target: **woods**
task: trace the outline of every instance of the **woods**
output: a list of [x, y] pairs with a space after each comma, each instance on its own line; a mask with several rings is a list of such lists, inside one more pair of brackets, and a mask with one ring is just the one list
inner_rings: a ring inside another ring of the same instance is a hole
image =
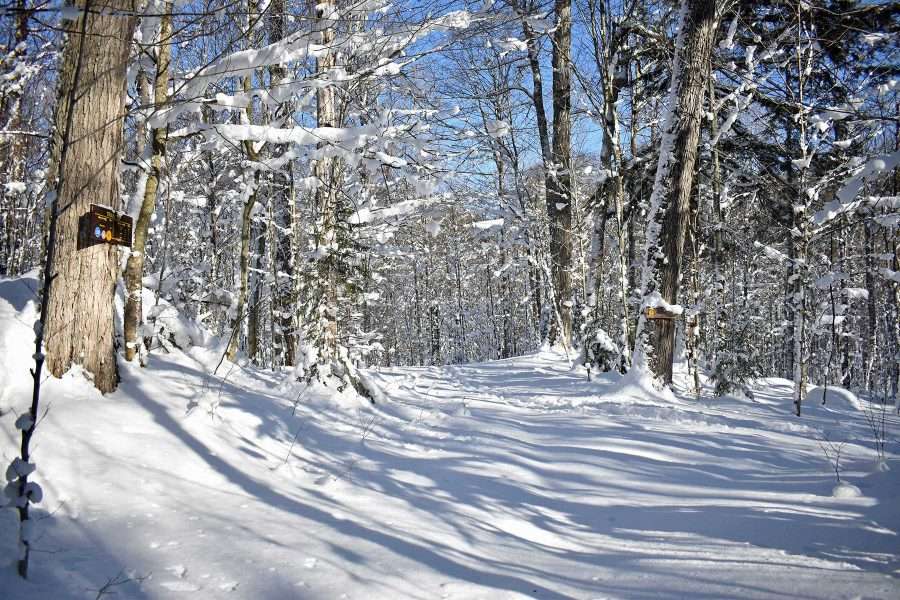
[[[897, 394], [897, 189], [896, 6], [889, 4], [587, 2], [546, 5], [511, 2], [426, 15], [407, 6], [325, 3], [314, 10], [284, 2], [177, 12], [164, 1], [107, 16], [89, 6], [84, 48], [42, 27], [59, 16], [24, 1], [4, 9], [3, 182], [3, 270], [8, 276], [38, 267], [48, 233], [43, 205], [60, 177], [57, 293], [49, 299], [47, 354], [54, 375], [80, 363], [103, 391], [114, 389], [117, 352], [129, 360], [152, 349], [196, 343], [197, 326], [223, 338], [229, 361], [244, 353], [252, 362], [357, 386], [355, 369], [378, 364], [442, 364], [521, 354], [547, 342], [579, 350], [603, 340], [621, 373], [634, 364], [670, 384], [676, 361], [714, 377], [719, 393], [742, 388], [755, 376], [781, 374], [793, 378], [798, 412], [810, 380], [861, 388], [890, 400]], [[136, 219], [133, 246], [125, 255], [106, 245], [74, 251], [76, 224], [90, 202], [126, 208]], [[72, 110], [73, 163], [60, 165], [58, 140]], [[90, 46], [98, 35], [91, 27], [113, 28], [119, 45]], [[119, 326], [113, 315], [115, 284], [121, 280], [124, 309]], [[59, 99], [55, 122], [43, 111], [53, 85]], [[669, 309], [675, 319], [646, 319], [648, 308]], [[85, 64], [75, 81], [77, 56]]]
[[[896, 6], [892, 4], [586, 2], [546, 5], [511, 2], [426, 14], [411, 7], [346, 3], [308, 7], [282, 2], [175, 12], [167, 1], [129, 7], [112, 17], [88, 8], [87, 42], [98, 36], [89, 27], [114, 27], [119, 46], [91, 47], [43, 28], [59, 16], [24, 1], [4, 9], [3, 145], [3, 270], [8, 276], [38, 267], [48, 233], [43, 206], [57, 176], [61, 182], [57, 294], [50, 299], [47, 354], [54, 375], [80, 363], [103, 391], [115, 388], [116, 354], [130, 360], [155, 349], [197, 343], [198, 327], [222, 338], [229, 361], [244, 355], [252, 362], [359, 387], [354, 370], [371, 365], [442, 364], [522, 354], [547, 341], [590, 355], [600, 339], [621, 373], [635, 366], [670, 384], [677, 361], [714, 378], [719, 393], [742, 388], [757, 375], [786, 375], [795, 381], [797, 411], [810, 380], [861, 388], [890, 400], [897, 394], [897, 189]], [[89, 202], [124, 208], [136, 219], [133, 246], [124, 255], [106, 245], [75, 252], [77, 221]], [[58, 136], [70, 112], [68, 86], [75, 86], [73, 164], [59, 164]], [[59, 99], [55, 127], [44, 111], [53, 86]], [[121, 323], [113, 316], [116, 281], [123, 281]], [[647, 308], [671, 310], [675, 319], [647, 319]], [[85, 65], [74, 81], [78, 52]]]
[[[253, 390], [253, 431], [240, 433], [240, 452], [259, 460], [275, 455], [251, 439], [290, 440], [287, 454], [270, 472], [288, 464], [307, 433], [255, 405], [287, 397], [291, 416], [313, 417], [326, 395], [344, 431], [361, 431], [338, 469], [350, 483], [377, 420], [363, 418], [393, 394], [408, 404], [455, 398], [445, 412], [422, 409], [382, 439], [397, 442], [403, 431], [427, 426], [431, 441], [445, 439], [440, 420], [472, 417], [469, 400], [505, 407], [481, 409], [531, 450], [552, 442], [502, 414], [510, 405], [549, 413], [583, 407], [610, 386], [638, 390], [653, 402], [615, 415], [649, 421], [651, 426], [620, 423], [631, 435], [679, 448], [687, 466], [708, 447], [688, 451], [677, 436], [656, 435], [652, 419], [680, 411], [699, 431], [749, 428], [723, 411], [716, 419], [691, 415], [740, 403], [773, 436], [812, 431], [836, 478], [833, 498], [859, 498], [862, 490], [841, 480], [843, 442], [832, 438], [821, 411], [832, 403], [864, 412], [880, 473], [885, 473], [888, 413], [900, 413], [900, 2], [784, 0], [462, 0], [448, 3], [375, 0], [208, 0], [77, 0], [63, 5], [7, 0], [0, 9], [0, 283], [30, 286], [26, 301], [2, 288], [2, 323], [31, 319], [30, 404], [13, 408], [14, 376], [0, 363], [0, 417], [15, 412], [16, 455], [9, 457], [5, 502], [17, 510], [17, 572], [26, 579], [37, 528], [31, 507], [43, 499], [31, 439], [48, 412], [40, 387], [89, 383], [114, 413], [118, 401], [152, 415], [154, 436], [173, 438], [235, 486], [230, 495], [264, 496], [296, 517], [293, 492], [273, 495], [190, 434], [147, 389], [158, 364], [168, 395], [198, 387], [182, 408], [185, 421], [202, 402], [213, 425], [243, 400], [235, 389]], [[410, 470], [400, 484], [378, 481], [378, 493], [438, 483]], [[335, 452], [335, 439], [324, 425], [310, 434], [310, 452]], [[2, 331], [0, 355], [21, 367], [10, 332]], [[449, 469], [444, 482], [469, 478], [472, 489], [505, 488]], [[366, 536], [337, 511], [317, 518]], [[538, 528], [538, 545], [570, 549]], [[581, 449], [592, 459], [625, 441]], [[528, 457], [509, 472], [527, 472], [541, 457]], [[765, 446], [772, 468], [790, 467]], [[302, 471], [327, 484], [311, 460]], [[531, 517], [511, 529], [535, 534]], [[466, 488], [462, 504], [481, 498]]]

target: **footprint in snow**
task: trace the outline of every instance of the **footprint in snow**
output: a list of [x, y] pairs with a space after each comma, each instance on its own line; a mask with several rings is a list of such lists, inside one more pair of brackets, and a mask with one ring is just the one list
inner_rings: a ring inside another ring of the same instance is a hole
[[175, 576], [180, 578], [184, 578], [187, 573], [187, 568], [183, 565], [178, 564], [167, 567], [165, 570]]

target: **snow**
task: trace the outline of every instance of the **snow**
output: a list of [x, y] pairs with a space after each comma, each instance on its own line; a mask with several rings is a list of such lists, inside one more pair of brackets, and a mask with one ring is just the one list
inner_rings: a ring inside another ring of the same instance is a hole
[[24, 193], [26, 190], [26, 183], [19, 181], [11, 181], [4, 184], [7, 193], [11, 195], [20, 194]]
[[848, 300], [865, 300], [869, 298], [868, 290], [861, 288], [849, 287], [842, 290], [842, 292]]
[[821, 225], [847, 212], [855, 211], [866, 199], [857, 197], [864, 185], [868, 180], [900, 165], [900, 150], [880, 157], [870, 159], [851, 177], [847, 179], [837, 191], [835, 200], [826, 203], [824, 207], [814, 215], [813, 220], [816, 225]]
[[675, 315], [682, 315], [685, 309], [681, 306], [676, 304], [671, 304], [664, 300], [658, 291], [653, 291], [644, 298], [642, 308], [660, 308]]
[[[366, 381], [380, 390], [376, 406], [307, 389], [281, 374], [226, 362], [216, 375], [211, 374], [220, 355], [209, 340], [204, 347], [150, 354], [148, 368], [122, 362], [120, 389], [103, 397], [76, 370], [44, 382], [44, 406], [50, 408], [34, 434], [35, 483], [43, 486], [43, 501], [34, 507], [27, 535], [35, 546], [29, 583], [15, 577], [16, 513], [0, 511], [0, 589], [4, 600], [89, 598], [119, 574], [130, 580], [113, 588], [120, 598], [169, 599], [494, 598], [893, 598], [899, 587], [900, 480], [890, 470], [876, 469], [870, 429], [848, 392], [829, 387], [826, 406], [818, 403], [813, 389], [802, 418], [791, 416], [791, 381], [771, 378], [759, 381], [753, 402], [731, 397], [695, 401], [680, 392], [662, 395], [630, 378], [606, 373], [590, 381], [560, 353], [550, 352], [479, 364], [363, 371]], [[33, 278], [0, 281], [0, 449], [8, 464], [18, 452], [16, 417], [30, 401], [29, 352], [35, 311]], [[825, 430], [842, 448], [840, 488], [818, 442]], [[897, 418], [890, 414], [886, 463], [897, 463]]]
[[835, 498], [859, 498], [862, 494], [860, 489], [854, 485], [844, 482], [842, 482], [834, 487], [832, 494]]
[[508, 122], [501, 120], [493, 121], [495, 120], [486, 120], [485, 125], [488, 135], [492, 138], [499, 138], [508, 136], [511, 130]]
[[427, 233], [432, 237], [436, 236], [440, 233], [441, 229], [441, 220], [430, 220], [425, 223], [424, 228]]
[[348, 219], [349, 223], [356, 225], [375, 222], [380, 222], [392, 219], [399, 219], [412, 214], [426, 206], [432, 201], [429, 199], [421, 199], [417, 200], [409, 200], [398, 202], [392, 205], [380, 208], [373, 208], [365, 207], [360, 209], [351, 215]]
[[719, 46], [721, 49], [730, 50], [734, 47], [734, 37], [737, 30], [738, 24], [738, 15], [736, 14], [733, 18], [730, 24], [725, 38], [719, 42]]
[[886, 267], [879, 270], [879, 273], [887, 280], [895, 282], [900, 284], [900, 271], [894, 271]]
[[477, 230], [485, 230], [489, 229], [493, 227], [501, 226], [505, 223], [503, 218], [496, 218], [498, 219], [493, 219], [477, 221], [472, 223], [472, 226]]

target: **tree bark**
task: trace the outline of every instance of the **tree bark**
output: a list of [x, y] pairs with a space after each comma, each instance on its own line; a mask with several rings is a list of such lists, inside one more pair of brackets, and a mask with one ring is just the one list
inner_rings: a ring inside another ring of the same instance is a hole
[[[27, 146], [25, 135], [10, 135], [0, 136], [0, 215], [3, 219], [5, 227], [5, 238], [0, 246], [0, 275], [11, 276], [19, 273], [26, 243], [26, 223], [20, 223], [18, 213], [28, 210], [27, 198], [24, 193], [19, 193], [7, 188], [5, 184], [23, 181], [25, 172], [25, 157]], [[28, 37], [28, 22], [30, 15], [23, 0], [18, 0], [15, 31], [9, 53], [0, 59], [0, 77], [15, 82], [23, 76], [17, 72], [17, 66], [25, 60], [24, 53], [25, 43]], [[22, 123], [21, 112], [21, 103], [22, 97], [21, 84], [10, 86], [9, 92], [0, 96], [0, 129], [14, 131], [20, 129]]]
[[551, 335], [551, 342], [560, 341], [566, 348], [570, 344], [572, 332], [572, 291], [571, 276], [573, 249], [572, 228], [573, 200], [571, 181], [571, 63], [570, 59], [571, 37], [571, 0], [556, 0], [555, 7], [557, 22], [553, 37], [553, 136], [551, 152], [551, 163], [547, 169], [546, 201], [550, 227], [550, 248], [555, 304], [559, 329], [556, 336]]
[[[339, 276], [337, 270], [337, 211], [337, 159], [322, 152], [316, 161], [314, 172], [319, 182], [314, 195], [319, 219], [319, 234], [316, 241], [318, 248], [325, 254], [318, 262], [318, 272], [321, 297], [318, 304], [318, 314], [312, 317], [319, 319], [319, 364], [328, 364], [338, 359], [338, 327], [337, 320]], [[317, 89], [317, 126], [322, 127], [338, 127], [337, 108], [334, 86], [325, 84]], [[330, 69], [336, 65], [334, 51], [327, 50], [316, 59], [316, 70], [321, 75], [328, 76]], [[329, 23], [335, 4], [334, 0], [326, 0], [316, 6], [317, 18], [324, 23]], [[321, 28], [321, 45], [327, 49], [334, 41], [335, 31], [329, 24]], [[319, 145], [320, 150], [324, 150], [324, 144]]]
[[877, 287], [875, 281], [875, 275], [876, 267], [874, 237], [872, 233], [872, 223], [863, 223], [865, 274], [864, 279], [867, 292], [865, 330], [865, 338], [862, 349], [863, 387], [868, 391], [873, 390], [872, 374], [878, 347], [877, 330]]
[[[51, 173], [64, 181], [58, 194], [59, 210], [57, 241], [54, 251], [54, 292], [49, 300], [47, 330], [47, 366], [54, 375], [61, 376], [74, 364], [79, 364], [92, 375], [95, 386], [103, 392], [113, 391], [118, 383], [114, 343], [114, 292], [119, 269], [117, 248], [102, 243], [77, 251], [79, 220], [93, 202], [119, 208], [118, 165], [122, 148], [126, 71], [132, 34], [136, 20], [133, 15], [109, 14], [118, 11], [135, 12], [134, 3], [128, 0], [104, 0], [102, 4], [93, 4], [92, 14], [85, 13], [77, 20], [87, 19], [83, 33], [70, 33], [63, 54], [59, 74], [58, 105], [52, 142]], [[60, 137], [71, 114], [71, 149], [62, 161]], [[79, 78], [74, 77], [80, 54], [81, 66]], [[75, 6], [84, 7], [84, 0], [78, 0]]]
[[[236, 308], [232, 320], [232, 332], [226, 352], [226, 357], [231, 361], [235, 361], [239, 349], [249, 290], [250, 268], [250, 248], [252, 229], [252, 213], [257, 201], [257, 194], [260, 183], [260, 172], [253, 166], [247, 166], [244, 173], [244, 183], [247, 187], [242, 209], [239, 285]], [[260, 15], [257, 14], [259, 4], [254, 0], [248, 0], [247, 7], [249, 18], [247, 36], [249, 48], [259, 47], [259, 34], [257, 30]], [[243, 143], [243, 150], [247, 160], [256, 163], [259, 157], [252, 141], [246, 139]], [[249, 94], [252, 88], [252, 73], [241, 78], [244, 92]], [[247, 122], [253, 122], [253, 104], [249, 103], [245, 109]], [[251, 315], [251, 343], [255, 344], [255, 315]], [[251, 346], [249, 353], [252, 359], [255, 354], [256, 348]]]
[[249, 188], [246, 192], [246, 197], [243, 204], [241, 220], [241, 238], [239, 284], [237, 303], [231, 324], [232, 330], [226, 353], [228, 360], [234, 361], [237, 355], [246, 305], [249, 283], [249, 274], [252, 210], [256, 203], [257, 189], [259, 182], [259, 172], [254, 170], [251, 176], [249, 168], [245, 175], [245, 185]]
[[541, 149], [541, 156], [545, 169], [549, 165], [551, 158], [548, 124], [543, 97], [543, 81], [540, 69], [539, 50], [539, 42], [536, 34], [527, 22], [523, 19], [523, 32], [526, 42], [529, 65], [531, 72], [533, 89], [531, 97], [535, 110], [539, 140]]
[[647, 219], [641, 282], [642, 299], [635, 336], [633, 364], [639, 371], [645, 371], [649, 366], [664, 383], [671, 383], [675, 324], [667, 320], [656, 321], [656, 328], [651, 328], [644, 309], [659, 306], [659, 300], [672, 305], [677, 302], [682, 259], [690, 212], [690, 196], [694, 177], [704, 92], [716, 26], [715, 4], [713, 0], [682, 0], [679, 17], [679, 32], [676, 40], [672, 71], [661, 132], [659, 155]]
[[[711, 0], [691, 0], [688, 5], [683, 53], [684, 60], [676, 111], [673, 167], [661, 232], [660, 244], [664, 257], [658, 266], [660, 295], [667, 303], [676, 304], [678, 299], [685, 241], [690, 215], [690, 196], [693, 183], [706, 81], [709, 74], [708, 64], [710, 60], [716, 27], [715, 1]], [[668, 320], [658, 320], [654, 339], [655, 373], [666, 383], [671, 383], [675, 341], [675, 322]]]
[[[124, 276], [125, 289], [124, 322], [125, 358], [130, 362], [136, 355], [139, 343], [139, 332], [142, 319], [142, 280], [146, 246], [150, 222], [155, 210], [160, 181], [165, 167], [166, 140], [167, 136], [166, 126], [152, 129], [151, 140], [152, 154], [150, 168], [145, 186], [144, 195], [134, 230], [133, 246], [127, 261]], [[170, 12], [173, 4], [168, 4], [166, 11], [160, 20], [159, 45], [153, 91], [153, 106], [157, 109], [168, 101], [168, 84], [171, 49], [169, 41], [172, 32]]]

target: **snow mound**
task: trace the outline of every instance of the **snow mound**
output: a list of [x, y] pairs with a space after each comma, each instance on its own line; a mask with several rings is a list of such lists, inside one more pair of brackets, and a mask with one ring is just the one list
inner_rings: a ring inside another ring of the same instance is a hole
[[845, 482], [841, 482], [832, 489], [832, 496], [836, 498], [858, 498], [862, 496], [861, 490], [855, 485]]
[[825, 401], [824, 406], [830, 409], [849, 409], [857, 411], [864, 411], [867, 404], [854, 393], [841, 387], [828, 386], [826, 393], [826, 388], [817, 386], [810, 389], [807, 396], [804, 407], [823, 406], [823, 397]]

